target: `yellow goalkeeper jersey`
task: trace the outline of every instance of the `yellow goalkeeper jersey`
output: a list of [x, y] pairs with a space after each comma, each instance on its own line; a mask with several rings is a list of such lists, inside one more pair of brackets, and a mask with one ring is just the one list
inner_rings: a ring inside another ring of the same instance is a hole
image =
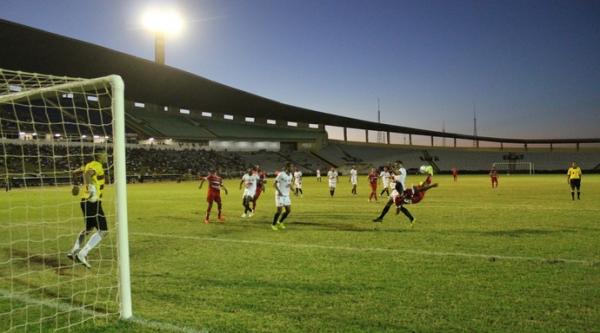
[[[105, 180], [104, 170], [102, 164], [97, 161], [93, 161], [86, 164], [83, 168], [83, 172], [84, 176], [89, 170], [94, 170], [94, 175], [91, 177], [92, 183], [96, 188], [98, 197], [101, 199], [102, 197], [102, 193], [104, 188]], [[81, 199], [88, 199], [89, 195], [87, 188], [84, 184], [81, 194]]]
[[572, 168], [569, 168], [567, 173], [569, 180], [574, 179], [581, 179], [582, 173], [580, 166], [575, 168], [571, 167]]

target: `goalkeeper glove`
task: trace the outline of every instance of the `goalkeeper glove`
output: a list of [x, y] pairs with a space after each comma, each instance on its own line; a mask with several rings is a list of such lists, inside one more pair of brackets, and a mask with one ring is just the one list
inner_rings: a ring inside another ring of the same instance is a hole
[[87, 186], [88, 196], [89, 194], [87, 201], [91, 202], [95, 202], [98, 201], [98, 195], [96, 187], [92, 184], [88, 184]]

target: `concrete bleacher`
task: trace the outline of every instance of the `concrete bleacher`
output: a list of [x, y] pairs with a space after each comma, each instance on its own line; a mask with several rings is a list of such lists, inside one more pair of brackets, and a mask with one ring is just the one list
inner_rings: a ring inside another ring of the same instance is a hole
[[368, 167], [376, 167], [388, 164], [395, 161], [402, 160], [406, 168], [416, 168], [424, 162], [420, 159], [423, 155], [422, 150], [412, 147], [406, 147], [375, 145], [333, 142], [317, 152], [320, 156], [339, 167], [344, 166], [349, 166], [354, 165]]
[[214, 134], [202, 127], [197, 125], [180, 115], [164, 114], [156, 112], [152, 112], [142, 109], [136, 110], [135, 109], [127, 112], [131, 115], [130, 119], [140, 121], [144, 123], [137, 122], [136, 125], [151, 129], [159, 132], [165, 137], [180, 139], [195, 139], [200, 140], [211, 139], [216, 137]]
[[329, 145], [316, 152], [325, 159], [340, 167], [355, 165], [364, 165], [381, 166], [397, 160], [402, 160], [406, 168], [415, 168], [424, 163], [427, 157], [431, 157], [435, 165], [443, 172], [448, 172], [454, 167], [462, 171], [479, 172], [489, 170], [494, 163], [507, 162], [504, 158], [511, 153], [523, 156], [517, 162], [533, 162], [535, 171], [559, 171], [566, 170], [571, 162], [575, 161], [585, 170], [600, 168], [600, 150], [594, 149], [576, 151], [562, 150], [541, 150], [507, 149], [503, 150], [489, 149], [426, 147], [391, 145], [348, 143], [331, 141]]

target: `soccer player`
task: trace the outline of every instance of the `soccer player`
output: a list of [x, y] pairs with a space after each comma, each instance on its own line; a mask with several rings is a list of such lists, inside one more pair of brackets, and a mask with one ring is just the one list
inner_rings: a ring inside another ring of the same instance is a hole
[[377, 191], [378, 175], [375, 168], [372, 168], [369, 174], [368, 175], [368, 180], [371, 187], [371, 192], [369, 198], [369, 202], [371, 202], [373, 198], [376, 202], [377, 200]]
[[389, 182], [390, 174], [386, 165], [381, 172], [379, 176], [380, 176], [382, 181], [383, 189], [380, 194], [381, 197], [383, 197], [383, 193], [385, 193], [389, 196], [390, 195], [389, 188]]
[[567, 175], [567, 181], [571, 188], [571, 194], [572, 200], [575, 200], [575, 192], [574, 194], [575, 188], [577, 191], [577, 199], [580, 200], [580, 188], [582, 175], [582, 171], [580, 167], [578, 166], [576, 162], [571, 162], [571, 166], [568, 170]]
[[453, 177], [454, 182], [458, 181], [457, 180], [458, 174], [458, 169], [456, 167], [452, 167], [451, 172], [451, 173]]
[[[284, 170], [278, 174], [274, 182], [275, 194], [275, 201], [277, 210], [273, 218], [271, 228], [275, 231], [286, 228], [283, 223], [286, 218], [291, 212], [291, 206], [290, 191], [292, 188], [292, 179], [293, 177], [291, 173], [292, 167], [292, 163], [286, 163]], [[285, 208], [285, 211], [282, 215], [282, 208]]]
[[380, 223], [382, 222], [384, 217], [387, 213], [392, 205], [395, 204], [397, 208], [396, 211], [396, 216], [401, 212], [408, 217], [411, 227], [414, 227], [416, 220], [404, 206], [407, 204], [416, 204], [422, 201], [425, 195], [425, 192], [432, 188], [437, 187], [437, 183], [431, 184], [431, 175], [429, 175], [426, 180], [419, 185], [417, 185], [405, 190], [401, 194], [397, 189], [401, 187], [397, 182], [397, 188], [392, 193], [381, 213], [373, 222]]
[[302, 185], [302, 172], [297, 168], [293, 169], [295, 170], [293, 174], [295, 189], [295, 196], [298, 196], [299, 194], [302, 196], [303, 196]]
[[259, 165], [256, 165], [255, 167], [257, 171], [257, 174], [259, 178], [257, 184], [256, 192], [254, 198], [253, 196], [252, 205], [252, 211], [254, 212], [256, 208], [256, 203], [260, 196], [262, 192], [264, 192], [266, 188], [266, 173], [265, 171], [261, 169]]
[[498, 174], [496, 169], [495, 166], [492, 166], [491, 171], [490, 169], [489, 175], [491, 179], [492, 188], [497, 188], [498, 186]]
[[350, 171], [350, 176], [349, 180], [352, 185], [352, 189], [351, 193], [354, 195], [357, 195], [357, 188], [358, 176], [357, 171], [355, 166], [352, 166], [351, 170]]
[[[87, 268], [92, 268], [87, 259], [88, 252], [98, 245], [108, 232], [107, 222], [103, 210], [101, 201], [105, 182], [105, 176], [103, 166], [109, 160], [105, 151], [99, 151], [94, 154], [94, 159], [79, 169], [73, 171], [73, 175], [82, 175], [83, 181], [83, 188], [80, 192], [80, 205], [83, 215], [85, 223], [85, 229], [80, 232], [73, 247], [67, 255], [68, 258], [79, 262]], [[86, 236], [92, 232], [94, 228], [97, 230], [90, 238], [84, 247], [81, 248]]]
[[335, 196], [334, 195], [337, 184], [338, 177], [338, 173], [334, 167], [330, 167], [332, 168], [328, 171], [327, 177], [328, 175], [328, 183], [330, 194], [331, 197]]
[[320, 169], [317, 169], [316, 172], [316, 180], [319, 182], [321, 182], [321, 174]]
[[395, 182], [400, 182], [402, 186], [402, 190], [404, 190], [406, 188], [405, 184], [406, 182], [407, 172], [403, 165], [403, 162], [401, 161], [397, 161], [397, 164], [398, 172], [395, 178], [394, 179]]
[[240, 190], [244, 184], [243, 200], [242, 202], [244, 209], [244, 213], [240, 216], [243, 218], [252, 217], [254, 212], [250, 207], [250, 202], [252, 202], [254, 197], [256, 193], [257, 183], [259, 178], [256, 172], [253, 168], [249, 168], [245, 174], [244, 174], [240, 183]]
[[217, 202], [218, 214], [218, 218], [219, 222], [223, 222], [224, 218], [222, 214], [222, 205], [220, 193], [220, 190], [222, 187], [226, 194], [228, 194], [228, 190], [223, 184], [223, 180], [218, 174], [217, 170], [213, 168], [206, 177], [201, 177], [199, 188], [200, 190], [206, 180], [209, 184], [207, 194], [207, 199], [208, 205], [205, 217], [204, 223], [209, 225], [210, 221], [210, 213], [212, 208], [213, 202]]

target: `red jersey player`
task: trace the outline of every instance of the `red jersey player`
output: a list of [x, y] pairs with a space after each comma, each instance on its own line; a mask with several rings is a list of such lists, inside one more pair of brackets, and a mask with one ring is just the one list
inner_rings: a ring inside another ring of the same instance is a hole
[[432, 172], [429, 171], [425, 180], [419, 184], [403, 191], [401, 183], [397, 182], [394, 190], [393, 190], [388, 202], [381, 212], [380, 216], [373, 220], [373, 222], [382, 222], [384, 217], [387, 213], [392, 205], [393, 204], [397, 205], [396, 215], [401, 211], [409, 218], [412, 228], [416, 220], [404, 206], [406, 204], [416, 204], [423, 200], [426, 191], [439, 185], [436, 183], [432, 185]]
[[489, 175], [491, 179], [492, 188], [497, 188], [498, 186], [498, 176], [497, 171], [493, 165], [492, 168], [489, 173]]
[[213, 202], [217, 202], [218, 212], [218, 220], [223, 223], [224, 219], [222, 213], [222, 206], [220, 192], [220, 190], [222, 187], [226, 194], [229, 194], [226, 188], [223, 184], [223, 180], [218, 174], [216, 170], [212, 170], [207, 177], [201, 177], [201, 181], [199, 187], [201, 189], [205, 181], [208, 181], [209, 183], [207, 194], [207, 198], [208, 206], [204, 222], [205, 224], [209, 224], [210, 213], [212, 208]]
[[379, 175], [377, 173], [375, 167], [374, 169], [373, 167], [368, 175], [368, 180], [371, 187], [371, 192], [369, 198], [369, 202], [371, 202], [373, 197], [377, 202], [377, 187], [378, 179]]
[[259, 165], [256, 165], [257, 175], [258, 173], [259, 179], [257, 185], [256, 192], [252, 202], [253, 206], [252, 205], [252, 210], [255, 211], [256, 205], [256, 203], [259, 198], [261, 194], [261, 193], [265, 191], [266, 177], [266, 171], [265, 173], [262, 169], [261, 170]]
[[455, 167], [454, 166], [451, 170], [451, 172], [455, 183], [457, 181], [458, 173], [458, 169]]

